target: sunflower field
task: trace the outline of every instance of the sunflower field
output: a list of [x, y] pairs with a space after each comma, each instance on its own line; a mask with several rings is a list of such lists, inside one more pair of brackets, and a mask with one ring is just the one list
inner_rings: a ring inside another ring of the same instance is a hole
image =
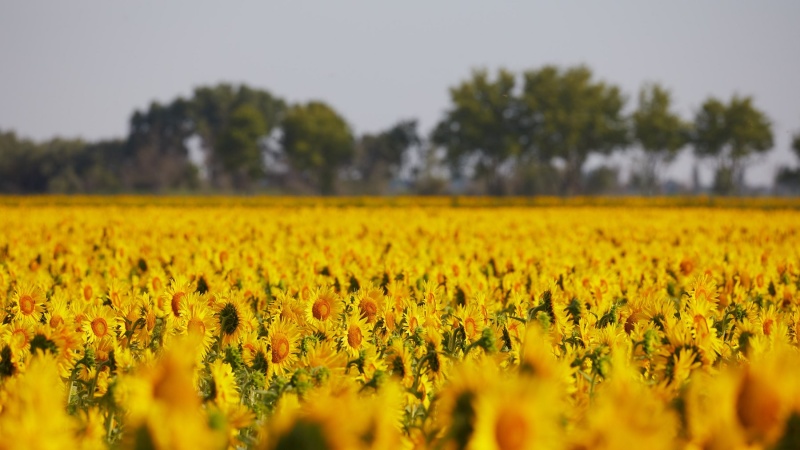
[[800, 449], [800, 208], [792, 202], [753, 201], [739, 204], [662, 200], [500, 202], [444, 199], [357, 200], [247, 199], [49, 198], [5, 199], [0, 208], [0, 449], [215, 449], [236, 448], [285, 449]]

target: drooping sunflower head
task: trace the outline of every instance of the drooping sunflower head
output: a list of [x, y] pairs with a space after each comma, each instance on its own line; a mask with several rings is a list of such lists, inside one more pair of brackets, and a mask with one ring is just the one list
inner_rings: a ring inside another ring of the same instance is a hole
[[243, 338], [242, 347], [242, 355], [244, 363], [255, 371], [267, 375], [270, 364], [271, 356], [268, 340], [257, 335], [257, 333], [249, 333]]
[[411, 354], [400, 339], [395, 339], [387, 349], [386, 354], [388, 368], [391, 372], [392, 377], [397, 378], [405, 387], [410, 387], [413, 382], [414, 376], [411, 365], [412, 359]]
[[196, 290], [191, 288], [191, 284], [187, 278], [182, 276], [178, 276], [171, 280], [169, 286], [165, 291], [161, 298], [160, 304], [164, 309], [166, 311], [170, 311], [175, 317], [179, 317], [182, 303], [184, 303], [188, 294]]
[[385, 301], [383, 290], [380, 288], [370, 285], [371, 286], [362, 287], [356, 295], [356, 301], [361, 315], [369, 323], [375, 323], [382, 308]]

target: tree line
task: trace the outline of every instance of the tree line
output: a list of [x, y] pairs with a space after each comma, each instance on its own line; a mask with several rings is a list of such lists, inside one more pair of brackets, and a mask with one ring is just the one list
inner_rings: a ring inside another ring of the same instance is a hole
[[[619, 169], [607, 165], [587, 171], [586, 164], [590, 156], [624, 152], [634, 161], [627, 191], [645, 194], [663, 193], [663, 171], [685, 147], [714, 170], [713, 192], [724, 195], [743, 193], [745, 170], [755, 159], [774, 148], [771, 120], [748, 97], [735, 95], [727, 100], [708, 98], [688, 121], [675, 112], [670, 90], [656, 83], [641, 87], [633, 113], [625, 113], [628, 98], [619, 87], [595, 78], [589, 67], [545, 67], [516, 74], [500, 68], [493, 76], [485, 70], [474, 70], [469, 77], [450, 89], [450, 103], [440, 120], [426, 136], [420, 133], [416, 119], [403, 120], [380, 132], [356, 136], [344, 117], [324, 101], [291, 104], [267, 91], [243, 85], [220, 84], [195, 88], [190, 98], [179, 97], [166, 104], [154, 102], [147, 109], [132, 112], [127, 137], [95, 142], [57, 138], [39, 143], [0, 129], [0, 193], [222, 192], [327, 194], [380, 194], [390, 192], [437, 194], [452, 192], [498, 195], [566, 195], [606, 193], [619, 188]], [[776, 176], [776, 185], [786, 192], [800, 192], [800, 168], [783, 167]], [[800, 162], [800, 132], [793, 137], [792, 148]]]

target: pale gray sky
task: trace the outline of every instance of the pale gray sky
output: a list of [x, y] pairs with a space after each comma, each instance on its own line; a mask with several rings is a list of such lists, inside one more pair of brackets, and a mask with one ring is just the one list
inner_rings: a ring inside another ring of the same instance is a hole
[[[390, 2], [372, 1], [138, 1], [134, 2], [3, 0], [0, 4], [0, 126], [39, 140], [57, 135], [93, 139], [125, 135], [130, 114], [154, 100], [167, 102], [179, 95], [188, 95], [195, 86], [229, 81], [266, 89], [290, 101], [325, 100], [343, 114], [358, 133], [381, 130], [399, 119], [417, 117], [426, 134], [448, 105], [448, 88], [468, 76], [473, 68], [525, 70], [552, 63], [564, 66], [584, 63], [593, 69], [598, 78], [618, 84], [629, 96], [632, 107], [638, 90], [645, 81], [658, 81], [672, 89], [679, 111], [688, 119], [709, 94], [728, 100], [732, 94], [754, 95], [756, 105], [773, 120], [777, 146], [770, 157], [748, 170], [748, 182], [765, 184], [771, 181], [776, 165], [794, 163], [788, 149], [790, 135], [800, 130], [800, 1], [792, 0], [762, 2], [733, 0], [719, 1], [479, 1], [409, 0]], [[688, 178], [689, 158], [683, 158], [670, 172], [675, 177]]]

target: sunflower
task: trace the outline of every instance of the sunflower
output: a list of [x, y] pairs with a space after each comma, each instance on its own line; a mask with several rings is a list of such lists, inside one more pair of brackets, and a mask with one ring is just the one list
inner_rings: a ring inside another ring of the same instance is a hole
[[63, 326], [55, 329], [49, 328], [48, 330], [46, 325], [42, 325], [43, 330], [42, 334], [46, 335], [48, 339], [54, 343], [57, 349], [57, 361], [62, 377], [68, 378], [71, 371], [75, 363], [79, 356], [79, 352], [85, 345], [83, 341], [81, 333], [77, 333], [69, 327]]
[[555, 393], [540, 384], [512, 379], [501, 382], [497, 381], [495, 385], [483, 389], [476, 399], [474, 407], [475, 414], [474, 431], [468, 444], [469, 449], [504, 450], [519, 450], [543, 448], [558, 448], [559, 434], [559, 408]]
[[116, 279], [112, 279], [108, 284], [107, 289], [107, 299], [115, 309], [119, 309], [124, 303], [128, 301], [131, 294], [131, 287]]
[[219, 358], [211, 364], [210, 371], [211, 376], [210, 383], [210, 391], [207, 399], [212, 401], [220, 407], [223, 408], [229, 405], [234, 405], [239, 403], [240, 398], [234, 374], [230, 365], [224, 362]]
[[191, 284], [187, 278], [180, 275], [170, 280], [169, 286], [159, 300], [159, 306], [165, 311], [170, 310], [175, 317], [179, 317], [181, 305], [185, 300], [186, 296], [190, 293], [196, 290], [191, 288]]
[[289, 371], [297, 360], [297, 352], [299, 344], [300, 333], [296, 326], [291, 322], [279, 319], [270, 326], [267, 339], [269, 343], [270, 351], [270, 356], [269, 375], [281, 375]]
[[311, 295], [306, 308], [306, 319], [308, 323], [320, 331], [327, 332], [338, 318], [342, 311], [344, 306], [341, 297], [328, 287], [319, 289]]
[[400, 339], [395, 339], [386, 351], [387, 362], [390, 370], [393, 377], [397, 378], [406, 388], [410, 387], [413, 382], [414, 376], [411, 367], [412, 356], [408, 350]]
[[712, 278], [706, 274], [698, 276], [692, 284], [692, 288], [690, 292], [690, 297], [696, 301], [704, 301], [716, 305], [718, 301], [718, 293], [716, 284]]
[[385, 300], [383, 290], [373, 285], [369, 285], [362, 288], [357, 292], [355, 297], [361, 316], [366, 319], [368, 323], [373, 324], [377, 321], [379, 311], [381, 310]]
[[347, 359], [344, 353], [336, 351], [334, 344], [330, 341], [315, 341], [303, 356], [302, 361], [303, 366], [311, 369], [316, 368], [325, 368], [334, 373], [343, 373], [347, 364]]
[[87, 410], [78, 410], [77, 417], [79, 425], [76, 430], [76, 436], [81, 443], [80, 450], [103, 450], [107, 448], [106, 440], [107, 434], [104, 424], [105, 420], [102, 410], [98, 407], [93, 407]]
[[114, 311], [110, 308], [106, 306], [101, 306], [93, 305], [86, 311], [84, 320], [82, 322], [82, 331], [87, 342], [92, 343], [108, 336], [112, 338], [114, 334], [113, 325], [116, 323]]
[[30, 325], [38, 323], [44, 308], [44, 303], [45, 299], [41, 289], [34, 285], [24, 284], [17, 287], [12, 297], [12, 313], [14, 316], [14, 320]]
[[285, 290], [280, 290], [276, 295], [274, 300], [269, 305], [267, 311], [270, 317], [279, 317], [296, 323], [300, 325], [304, 324], [306, 320], [306, 316], [303, 309], [304, 302], [299, 301], [293, 297]]
[[218, 320], [215, 319], [213, 311], [203, 302], [198, 300], [195, 292], [188, 296], [188, 301], [181, 303], [179, 333], [187, 335], [190, 339], [194, 339], [198, 340], [201, 350], [198, 355], [200, 359], [204, 358], [213, 344], [218, 333]]
[[0, 447], [5, 448], [80, 448], [79, 443], [75, 437], [72, 418], [68, 415], [63, 403], [66, 396], [55, 359], [49, 355], [41, 355], [33, 358], [27, 371], [17, 376], [6, 379], [3, 386], [2, 417], [0, 421], [0, 434], [3, 438]]
[[459, 325], [462, 326], [466, 337], [466, 343], [469, 344], [480, 338], [483, 327], [483, 319], [477, 306], [474, 302], [467, 306], [460, 305], [456, 308], [455, 315]]
[[415, 304], [417, 303], [409, 302], [403, 315], [403, 320], [405, 324], [404, 334], [411, 337], [417, 334], [417, 330], [423, 328], [424, 320], [423, 310]]
[[341, 339], [341, 346], [351, 357], [357, 357], [360, 351], [365, 349], [368, 345], [367, 323], [366, 319], [354, 313], [347, 316], [344, 326], [344, 333]]
[[94, 304], [99, 297], [101, 291], [97, 284], [94, 280], [90, 278], [85, 278], [78, 286], [78, 293], [77, 297], [85, 304]]
[[217, 302], [214, 306], [214, 310], [217, 318], [220, 335], [224, 346], [239, 343], [242, 334], [246, 329], [251, 327], [248, 324], [251, 319], [248, 309], [243, 306], [238, 298], [231, 295], [228, 295]]
[[6, 325], [0, 325], [0, 347], [8, 345], [14, 354], [20, 354], [28, 351], [31, 341], [34, 336], [34, 329], [35, 325], [31, 324], [27, 324], [23, 322], [16, 321]]
[[267, 376], [270, 363], [271, 355], [269, 348], [268, 340], [264, 338], [260, 338], [256, 333], [252, 332], [245, 335], [242, 340], [242, 358], [246, 365], [253, 370], [261, 373]]
[[45, 323], [52, 329], [56, 329], [64, 326], [69, 318], [70, 318], [67, 297], [67, 293], [63, 290], [56, 290], [47, 304], [47, 310], [44, 315]]

